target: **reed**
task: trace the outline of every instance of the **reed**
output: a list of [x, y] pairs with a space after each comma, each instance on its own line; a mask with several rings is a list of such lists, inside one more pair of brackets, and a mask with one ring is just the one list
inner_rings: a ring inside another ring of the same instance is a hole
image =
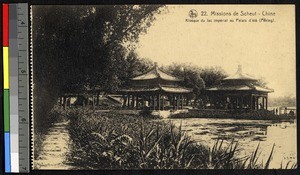
[[[225, 140], [221, 139], [217, 140], [212, 148], [197, 143], [184, 131], [180, 127], [176, 127], [170, 122], [167, 123], [160, 120], [155, 120], [137, 115], [120, 115], [113, 112], [106, 113], [102, 113], [83, 111], [77, 111], [69, 115], [70, 123], [68, 128], [72, 142], [70, 144], [70, 151], [68, 155], [68, 160], [72, 165], [81, 169], [236, 169], [268, 169], [271, 162], [274, 146], [268, 159], [264, 165], [258, 163], [259, 155], [259, 145], [250, 156], [239, 158], [239, 153], [238, 142], [234, 140], [225, 144]], [[295, 166], [287, 165], [289, 169]]]

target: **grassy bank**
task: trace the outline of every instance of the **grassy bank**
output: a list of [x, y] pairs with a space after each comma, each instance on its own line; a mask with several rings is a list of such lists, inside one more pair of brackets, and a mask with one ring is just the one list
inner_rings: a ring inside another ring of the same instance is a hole
[[292, 120], [296, 119], [296, 116], [286, 115], [276, 115], [269, 111], [264, 110], [254, 111], [232, 111], [212, 110], [190, 110], [186, 113], [181, 113], [173, 114], [169, 117], [172, 118], [212, 118], [231, 119], [240, 119], [259, 120]]
[[112, 112], [103, 113], [91, 112], [77, 109], [69, 113], [70, 123], [68, 128], [72, 142], [70, 144], [70, 152], [68, 156], [68, 161], [74, 166], [83, 169], [177, 169], [200, 169], [245, 168], [267, 168], [272, 156], [272, 151], [268, 160], [264, 165], [256, 165], [258, 157], [256, 153], [244, 158], [236, 158], [238, 153], [238, 143], [233, 141], [229, 144], [223, 144], [223, 141], [219, 140], [212, 149], [197, 143], [184, 133], [181, 128], [177, 128], [170, 123], [165, 123], [159, 120], [155, 120], [135, 114], [119, 114]]

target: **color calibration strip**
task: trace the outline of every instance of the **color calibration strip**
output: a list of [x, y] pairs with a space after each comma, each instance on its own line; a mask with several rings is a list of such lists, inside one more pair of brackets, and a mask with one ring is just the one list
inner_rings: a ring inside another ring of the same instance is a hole
[[28, 47], [28, 5], [25, 3], [11, 3], [13, 4], [2, 3], [3, 19], [3, 72], [4, 84], [3, 82], [4, 90], [4, 126], [5, 168], [5, 172], [8, 173], [29, 172], [30, 168], [30, 157], [29, 153], [30, 149], [29, 124], [29, 80]]
[[8, 172], [7, 173], [11, 172], [11, 165], [10, 144], [10, 102], [9, 81], [9, 5], [7, 4], [2, 4], [2, 17], [3, 25], [2, 23], [3, 29], [3, 68], [4, 96], [4, 136], [5, 166], [5, 172]]
[[10, 140], [11, 162], [11, 172], [19, 172], [19, 125], [18, 104], [18, 47], [17, 38], [18, 34], [17, 27], [17, 4], [9, 4], [9, 71], [10, 93]]

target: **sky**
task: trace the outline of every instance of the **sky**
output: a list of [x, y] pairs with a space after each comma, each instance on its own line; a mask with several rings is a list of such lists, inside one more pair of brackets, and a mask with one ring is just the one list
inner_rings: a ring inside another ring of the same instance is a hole
[[[220, 66], [230, 75], [236, 72], [238, 65], [242, 65], [243, 72], [251, 75], [257, 78], [264, 77], [268, 84], [275, 92], [268, 95], [273, 97], [286, 96], [295, 96], [296, 92], [295, 35], [295, 10], [293, 5], [270, 5], [266, 6], [240, 5], [187, 5], [181, 6], [173, 5], [167, 7], [165, 13], [157, 15], [156, 19], [152, 26], [148, 29], [147, 33], [140, 36], [138, 47], [136, 51], [139, 56], [143, 58], [148, 58], [156, 62], [161, 66], [173, 63], [189, 63], [203, 67]], [[193, 20], [199, 20], [199, 22], [186, 22], [186, 19], [191, 20], [188, 13], [193, 8], [199, 15]], [[201, 22], [201, 19], [205, 21], [208, 19], [231, 19], [235, 22]], [[243, 19], [248, 21], [250, 19], [258, 19], [258, 22], [238, 22], [237, 19]], [[272, 22], [259, 22], [260, 18], [275, 20]], [[261, 16], [267, 12], [276, 16]], [[240, 16], [243, 14], [253, 15], [255, 16]], [[233, 16], [234, 12], [238, 12], [238, 16]], [[206, 12], [207, 16], [201, 16]], [[231, 13], [230, 17], [227, 13]]]

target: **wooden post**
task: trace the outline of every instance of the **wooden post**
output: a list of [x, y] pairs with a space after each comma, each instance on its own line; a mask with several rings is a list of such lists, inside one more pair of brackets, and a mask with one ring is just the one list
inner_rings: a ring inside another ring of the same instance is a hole
[[172, 101], [173, 105], [173, 109], [176, 110], [176, 106], [175, 101], [176, 103], [175, 99], [175, 95], [172, 96], [173, 102]]
[[151, 96], [150, 95], [146, 97], [149, 99], [147, 99], [148, 103], [148, 107], [151, 107], [151, 97], [150, 99]]
[[94, 100], [94, 95], [92, 95], [92, 104], [93, 110], [95, 105]]
[[153, 110], [155, 110], [155, 95], [153, 95]]
[[253, 110], [253, 96], [251, 94], [250, 99], [250, 109]]
[[63, 96], [63, 109], [65, 109], [66, 105], [66, 98], [67, 97]]
[[98, 90], [96, 100], [96, 105], [99, 106], [99, 100], [100, 92]]
[[181, 109], [183, 109], [183, 99], [184, 101], [183, 95], [180, 96], [181, 100]]
[[259, 99], [256, 95], [256, 110], [258, 110], [258, 101]]
[[158, 104], [158, 110], [161, 110], [161, 106], [160, 97], [161, 97], [159, 93], [157, 96]]
[[63, 103], [62, 101], [62, 97], [60, 95], [59, 99], [59, 103], [61, 107]]
[[162, 99], [162, 110], [164, 110], [164, 105], [165, 101], [164, 97], [166, 96], [163, 96]]
[[176, 110], [178, 110], [179, 104], [179, 96], [176, 96]]
[[131, 108], [134, 109], [134, 105], [135, 101], [134, 96], [133, 94], [132, 97]]
[[265, 101], [266, 105], [265, 103], [265, 109], [268, 110], [268, 98], [267, 96]]
[[139, 109], [139, 95], [136, 95], [136, 109]]
[[[123, 100], [122, 108], [125, 108], [126, 106], [127, 100], [127, 96], [124, 95], [122, 96]], [[97, 101], [96, 104], [97, 106]]]
[[127, 106], [125, 107], [129, 108], [130, 106], [130, 95], [128, 93], [127, 98]]

